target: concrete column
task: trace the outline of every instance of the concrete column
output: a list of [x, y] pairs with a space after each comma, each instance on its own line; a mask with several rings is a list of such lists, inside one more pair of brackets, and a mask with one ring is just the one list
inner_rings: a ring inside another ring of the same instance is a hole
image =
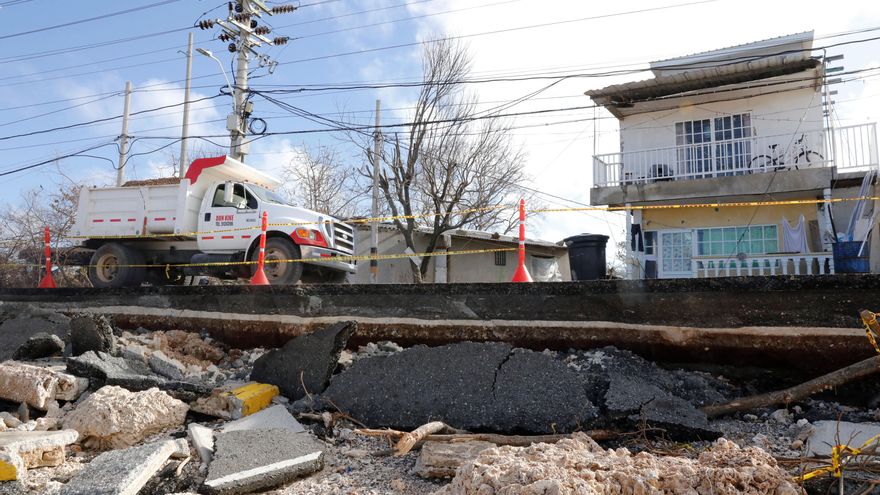
[[[880, 207], [877, 201], [873, 201], [875, 212], [873, 219], [872, 231], [869, 237], [870, 239], [869, 264], [871, 273], [880, 273], [880, 222], [877, 221], [876, 209]], [[876, 183], [872, 189], [872, 196], [877, 197], [880, 192], [880, 183]]]
[[635, 277], [634, 271], [633, 254], [630, 243], [632, 232], [632, 215], [631, 204], [627, 202], [625, 213], [626, 230], [624, 243], [625, 255], [625, 279], [634, 279]]
[[[818, 219], [820, 234], [820, 239], [822, 246], [822, 250], [826, 252], [831, 252], [836, 233], [833, 232], [831, 220], [831, 208], [830, 203], [820, 203], [817, 207]], [[832, 197], [831, 189], [826, 187], [823, 191], [823, 198], [829, 201]]]

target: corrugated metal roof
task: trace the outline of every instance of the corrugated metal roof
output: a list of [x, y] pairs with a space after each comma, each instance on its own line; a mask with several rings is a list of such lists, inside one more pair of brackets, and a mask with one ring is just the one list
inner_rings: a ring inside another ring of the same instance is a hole
[[670, 62], [693, 58], [702, 58], [716, 56], [725, 55], [752, 50], [758, 48], [762, 48], [808, 42], [812, 42], [813, 36], [813, 30], [795, 33], [769, 38], [762, 40], [710, 50], [650, 62], [651, 68], [661, 68]]

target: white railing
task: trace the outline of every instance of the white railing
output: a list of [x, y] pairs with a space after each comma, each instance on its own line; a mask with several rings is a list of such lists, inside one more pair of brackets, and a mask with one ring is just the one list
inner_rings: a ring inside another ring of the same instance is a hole
[[828, 134], [833, 138], [828, 148], [835, 151], [833, 161], [839, 172], [862, 171], [879, 166], [876, 127], [876, 123], [871, 123], [835, 128], [833, 134]]
[[782, 254], [750, 255], [743, 260], [736, 257], [720, 257], [700, 256], [692, 258], [692, 268], [696, 278], [736, 276], [806, 275], [834, 274], [834, 263], [832, 253], [800, 253], [798, 254]]
[[[835, 165], [842, 171], [851, 171], [879, 166], [875, 123], [836, 128], [833, 135], [822, 130], [800, 131], [793, 135], [756, 136], [661, 148], [594, 155], [593, 160], [594, 187], [601, 187], [730, 176], [830, 166]], [[831, 156], [836, 148], [838, 160]]]

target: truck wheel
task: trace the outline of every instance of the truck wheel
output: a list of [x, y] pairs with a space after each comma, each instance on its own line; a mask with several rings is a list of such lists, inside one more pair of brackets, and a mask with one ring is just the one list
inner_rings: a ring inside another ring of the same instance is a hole
[[107, 243], [98, 248], [92, 257], [88, 271], [88, 278], [94, 287], [102, 288], [136, 286], [141, 284], [145, 277], [145, 269], [141, 267], [134, 267], [128, 265], [144, 265], [144, 260], [142, 254], [131, 248], [115, 243]]
[[[264, 271], [271, 285], [291, 285], [295, 284], [300, 280], [303, 270], [303, 264], [299, 262], [273, 263], [270, 261], [283, 260], [297, 260], [301, 258], [300, 250], [293, 242], [279, 238], [270, 238], [266, 240], [265, 255], [265, 262]], [[252, 254], [252, 261], [258, 260], [259, 250], [257, 247]], [[251, 273], [255, 273], [256, 265], [251, 269]]]

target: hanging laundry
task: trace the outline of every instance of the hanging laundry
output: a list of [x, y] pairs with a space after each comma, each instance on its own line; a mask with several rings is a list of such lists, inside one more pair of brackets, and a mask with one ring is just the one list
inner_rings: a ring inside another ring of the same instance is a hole
[[641, 224], [633, 224], [631, 227], [631, 250], [635, 252], [644, 252], [644, 244], [642, 231]]
[[783, 252], [790, 253], [807, 253], [809, 250], [807, 246], [807, 241], [804, 216], [800, 215], [798, 222], [795, 226], [791, 226], [788, 220], [784, 217], [782, 222], [783, 238]]

